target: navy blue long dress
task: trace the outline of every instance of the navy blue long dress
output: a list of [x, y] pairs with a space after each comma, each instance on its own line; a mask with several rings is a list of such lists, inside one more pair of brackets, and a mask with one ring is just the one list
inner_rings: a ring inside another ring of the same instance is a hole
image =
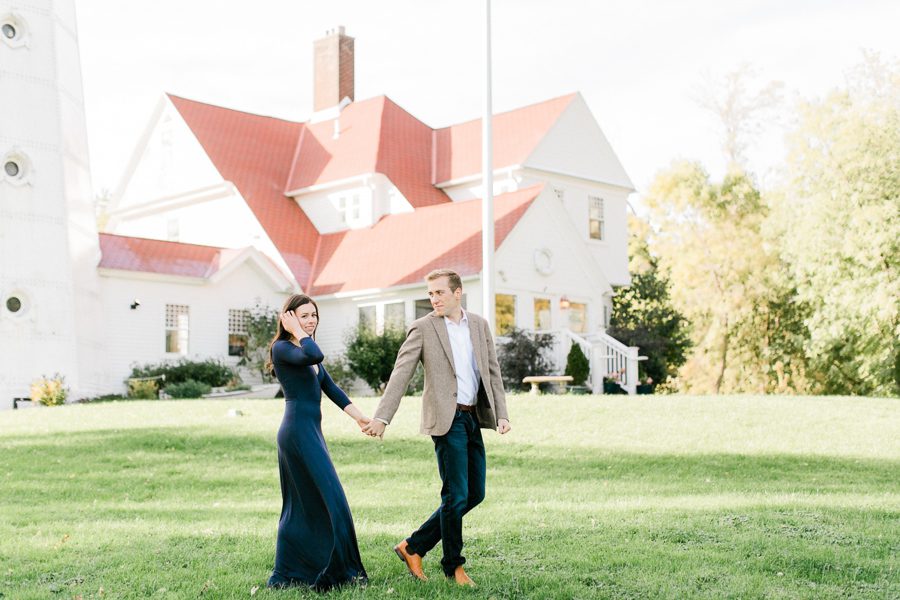
[[[351, 402], [321, 365], [324, 356], [314, 340], [305, 337], [298, 346], [286, 340], [276, 341], [272, 349], [273, 367], [285, 394], [285, 412], [277, 437], [279, 468], [283, 502], [277, 537], [275, 564], [268, 585], [273, 587], [308, 586], [321, 591], [349, 582], [364, 582], [367, 577], [361, 560], [349, 505], [329, 455], [321, 429], [321, 395], [323, 391], [342, 410]], [[317, 374], [314, 365], [319, 365]]]

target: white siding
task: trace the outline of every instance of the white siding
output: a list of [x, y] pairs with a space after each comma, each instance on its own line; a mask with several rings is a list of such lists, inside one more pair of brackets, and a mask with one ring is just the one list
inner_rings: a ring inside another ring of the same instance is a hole
[[[250, 262], [245, 262], [228, 276], [214, 283], [197, 280], [154, 277], [148, 275], [108, 272], [101, 278], [105, 322], [95, 324], [106, 329], [109, 350], [104, 365], [107, 391], [124, 392], [124, 380], [129, 374], [133, 363], [142, 364], [180, 357], [165, 353], [165, 304], [182, 304], [190, 307], [189, 358], [220, 358], [233, 365], [237, 357], [228, 357], [228, 310], [253, 307], [258, 297], [263, 303], [279, 309], [288, 295], [272, 290], [271, 281]], [[136, 298], [140, 300], [140, 306], [134, 310], [129, 307]]]

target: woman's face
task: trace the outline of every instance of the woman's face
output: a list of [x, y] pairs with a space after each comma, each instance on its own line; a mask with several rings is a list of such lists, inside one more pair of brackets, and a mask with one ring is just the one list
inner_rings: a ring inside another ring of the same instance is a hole
[[314, 304], [310, 303], [307, 303], [300, 306], [294, 311], [299, 321], [301, 326], [306, 333], [311, 336], [315, 332], [318, 322], [318, 315]]

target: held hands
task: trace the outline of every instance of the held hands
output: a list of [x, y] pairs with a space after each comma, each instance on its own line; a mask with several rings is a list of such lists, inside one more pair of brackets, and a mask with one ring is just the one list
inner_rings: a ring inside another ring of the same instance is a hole
[[363, 433], [373, 437], [383, 438], [384, 433], [386, 426], [385, 424], [377, 419], [371, 419], [370, 421], [362, 430]]
[[507, 419], [498, 419], [498, 426], [497, 431], [501, 434], [505, 434], [511, 430], [511, 425]]
[[303, 329], [297, 316], [294, 311], [288, 311], [280, 315], [281, 321], [283, 328], [291, 333], [298, 341], [310, 336], [303, 330]]

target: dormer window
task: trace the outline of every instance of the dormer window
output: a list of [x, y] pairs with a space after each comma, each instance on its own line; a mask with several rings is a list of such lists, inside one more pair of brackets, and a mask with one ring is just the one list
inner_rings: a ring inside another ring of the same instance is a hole
[[339, 196], [337, 204], [337, 209], [341, 216], [341, 223], [346, 224], [359, 220], [361, 213], [361, 206], [360, 199], [358, 194], [353, 194], [350, 196]]

